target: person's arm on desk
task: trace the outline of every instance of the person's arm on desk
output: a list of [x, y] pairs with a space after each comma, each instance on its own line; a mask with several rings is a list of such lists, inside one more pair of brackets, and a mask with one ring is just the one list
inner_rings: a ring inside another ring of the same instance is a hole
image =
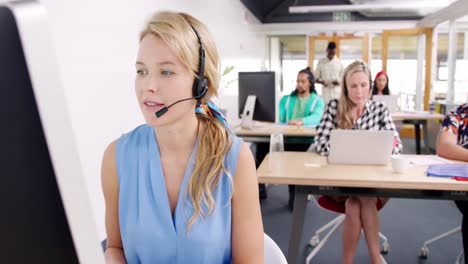
[[[450, 111], [443, 121], [442, 124], [442, 128], [438, 138], [437, 143], [436, 149], [438, 155], [445, 158], [463, 161], [468, 161], [468, 149], [464, 149], [468, 146], [460, 146], [457, 141], [459, 135], [464, 133], [467, 129], [466, 124], [460, 122], [466, 122], [468, 108], [466, 104], [460, 106], [454, 111]], [[465, 144], [468, 142], [461, 142], [461, 144]]]
[[118, 207], [119, 189], [115, 156], [116, 158], [116, 143], [114, 140], [107, 148], [104, 153], [101, 171], [101, 180], [105, 203], [105, 221], [107, 237], [107, 245], [105, 253], [105, 260], [107, 264], [124, 264], [126, 263], [119, 226], [118, 211]]
[[441, 131], [438, 138], [437, 143], [436, 149], [439, 156], [444, 158], [463, 161], [468, 162], [468, 150], [457, 144], [457, 136], [449, 131]]
[[291, 125], [300, 126], [304, 125], [304, 122], [301, 120], [291, 120], [286, 124]]
[[232, 200], [232, 263], [264, 263], [264, 234], [262, 221], [259, 201], [258, 184], [254, 160], [251, 152], [246, 143], [242, 143], [237, 164], [237, 169], [233, 181], [234, 190]]
[[330, 141], [329, 143], [331, 131], [336, 128], [336, 116], [338, 100], [331, 100], [328, 104], [317, 130], [317, 134], [314, 145], [316, 151], [322, 155], [328, 155], [330, 146]]
[[[323, 115], [324, 109], [325, 107], [324, 102], [322, 98], [319, 98], [316, 105], [315, 106], [312, 113], [309, 115], [302, 118], [303, 125], [308, 126], [315, 126], [320, 124], [321, 119]], [[317, 96], [319, 95], [314, 95]]]
[[279, 122], [282, 123], [286, 123], [287, 121], [287, 115], [286, 102], [288, 98], [288, 95], [284, 96], [283, 96], [280, 102], [279, 115]]
[[394, 131], [395, 136], [394, 137], [394, 141], [392, 154], [399, 154], [403, 151], [403, 146], [398, 132], [394, 123], [390, 115], [390, 113], [387, 107], [381, 103], [378, 103], [379, 107], [382, 111], [381, 115], [378, 115], [381, 117], [380, 124], [380, 129], [385, 130], [389, 130]]

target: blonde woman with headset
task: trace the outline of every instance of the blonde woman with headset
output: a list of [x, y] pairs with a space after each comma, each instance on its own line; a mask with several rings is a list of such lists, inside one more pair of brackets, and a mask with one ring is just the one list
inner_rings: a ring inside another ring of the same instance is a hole
[[[367, 65], [360, 61], [355, 61], [345, 69], [342, 77], [340, 98], [331, 100], [328, 104], [317, 131], [316, 141], [314, 146], [317, 152], [323, 155], [328, 155], [330, 146], [330, 134], [333, 129], [387, 130], [391, 130], [395, 131], [393, 155], [401, 152], [402, 146], [398, 133], [388, 111], [387, 107], [381, 102], [375, 102], [368, 99], [368, 96], [371, 90], [371, 74]], [[342, 236], [343, 244], [343, 263], [352, 263], [355, 255], [361, 231], [363, 230], [367, 243], [371, 259], [371, 263], [381, 263], [379, 243], [379, 227], [378, 210], [383, 207], [387, 200], [377, 197], [360, 197], [352, 196], [350, 197], [327, 197], [336, 203], [344, 205], [345, 217]]]
[[263, 230], [258, 195], [257, 181], [254, 160], [248, 146], [234, 135], [219, 110], [209, 99], [217, 93], [219, 78], [219, 60], [215, 44], [205, 25], [187, 13], [159, 12], [152, 16], [141, 32], [136, 64], [135, 93], [146, 123], [125, 134], [110, 144], [105, 151], [102, 164], [102, 183], [106, 206], [107, 248], [105, 252], [107, 263], [263, 263]]

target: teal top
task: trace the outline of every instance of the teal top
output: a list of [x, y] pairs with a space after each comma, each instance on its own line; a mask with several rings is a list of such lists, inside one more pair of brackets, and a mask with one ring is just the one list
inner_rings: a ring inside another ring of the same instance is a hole
[[280, 111], [279, 121], [282, 123], [286, 123], [291, 120], [295, 120], [300, 119], [303, 121], [305, 126], [319, 126], [320, 122], [325, 107], [323, 99], [315, 93], [314, 93], [309, 96], [306, 104], [305, 105], [304, 114], [301, 116], [293, 116], [294, 110], [296, 105], [298, 101], [299, 96], [295, 95], [287, 95], [282, 98], [280, 102], [280, 106], [279, 113]]
[[[193, 213], [193, 206], [186, 192], [188, 183], [195, 163], [198, 143], [194, 145], [180, 188], [178, 201], [173, 216], [171, 213], [158, 145], [154, 128], [147, 125], [142, 125], [124, 135], [117, 141], [116, 150], [116, 157], [119, 188], [119, 220], [121, 236], [125, 257], [128, 264], [153, 263], [168, 263], [172, 264], [193, 263], [231, 263], [231, 201], [232, 185], [227, 175], [223, 171], [219, 183], [212, 193], [215, 200], [215, 208], [212, 214], [205, 217], [199, 215], [189, 231], [186, 230], [187, 223]], [[235, 175], [241, 140], [235, 136], [231, 136], [232, 145], [223, 163], [233, 178]]]
[[306, 97], [297, 97], [295, 102], [293, 110], [291, 116], [291, 120], [296, 120], [301, 119], [305, 116], [306, 108], [307, 105], [311, 95], [310, 95]]

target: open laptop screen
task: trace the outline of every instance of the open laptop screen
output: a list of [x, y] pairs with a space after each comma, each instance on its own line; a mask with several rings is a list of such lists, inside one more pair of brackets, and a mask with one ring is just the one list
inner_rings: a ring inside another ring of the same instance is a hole
[[367, 130], [349, 130], [335, 129], [331, 131], [330, 140], [330, 149], [328, 159], [329, 164], [350, 164], [373, 165], [385, 165], [389, 163], [393, 147], [394, 135], [394, 131], [388, 130], [371, 131]]

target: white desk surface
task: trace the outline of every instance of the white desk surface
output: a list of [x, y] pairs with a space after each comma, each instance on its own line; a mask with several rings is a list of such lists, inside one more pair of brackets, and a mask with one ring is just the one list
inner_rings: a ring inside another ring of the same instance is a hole
[[[451, 179], [436, 177], [429, 177], [424, 174], [428, 165], [414, 165], [403, 174], [397, 174], [392, 171], [391, 165], [384, 166], [350, 165], [328, 165], [326, 158], [315, 153], [307, 152], [277, 152], [270, 163], [271, 155], [267, 155], [259, 167], [257, 173], [260, 183], [285, 184], [320, 186], [350, 187], [373, 188], [405, 189], [430, 190], [468, 191], [468, 182], [458, 181]], [[420, 159], [421, 155], [404, 155], [410, 158]]]
[[393, 121], [412, 120], [440, 120], [444, 119], [445, 116], [439, 113], [432, 113], [425, 111], [415, 111], [413, 112], [396, 112], [391, 114]]
[[269, 122], [259, 122], [257, 121], [255, 125], [252, 129], [247, 129], [243, 128], [239, 125], [234, 125], [233, 127], [234, 131], [237, 136], [252, 137], [268, 137], [272, 134], [279, 132], [283, 133], [284, 136], [303, 137], [314, 137], [316, 134], [316, 129], [310, 127], [296, 126], [282, 125]]

